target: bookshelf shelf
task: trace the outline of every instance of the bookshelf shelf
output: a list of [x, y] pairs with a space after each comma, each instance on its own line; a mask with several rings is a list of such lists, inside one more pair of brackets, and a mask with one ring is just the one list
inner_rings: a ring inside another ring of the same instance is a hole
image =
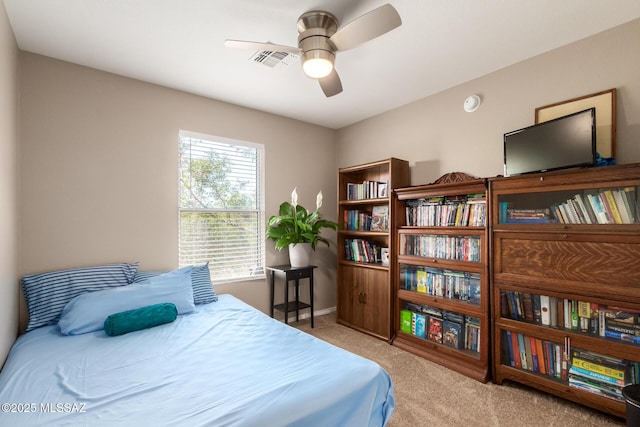
[[[491, 239], [492, 257], [491, 298], [493, 379], [499, 385], [506, 379], [527, 384], [536, 388], [623, 418], [626, 409], [621, 390], [624, 385], [640, 382], [640, 270], [636, 267], [640, 254], [640, 164], [531, 174], [515, 177], [489, 179], [489, 187], [492, 215]], [[596, 213], [597, 203], [583, 204], [587, 197], [597, 197], [610, 213]]]
[[391, 280], [393, 268], [392, 264], [382, 265], [382, 248], [386, 250], [387, 254], [393, 243], [392, 229], [395, 217], [390, 195], [394, 188], [407, 186], [409, 182], [409, 166], [407, 161], [394, 158], [338, 169], [338, 217], [342, 222], [343, 228], [339, 229], [337, 235], [337, 322], [386, 341], [391, 338], [392, 292]]
[[398, 217], [395, 229], [394, 270], [394, 326], [393, 345], [440, 364], [482, 382], [488, 381], [490, 375], [489, 358], [490, 349], [487, 210], [486, 205], [486, 180], [455, 173], [456, 180], [452, 181], [445, 175], [433, 184], [395, 189], [393, 193], [393, 204]]

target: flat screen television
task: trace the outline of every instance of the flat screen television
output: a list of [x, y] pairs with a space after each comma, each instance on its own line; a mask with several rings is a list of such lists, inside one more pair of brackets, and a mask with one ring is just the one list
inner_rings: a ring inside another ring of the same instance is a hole
[[528, 173], [575, 167], [592, 165], [596, 164], [596, 146], [595, 107], [518, 130], [509, 132], [504, 134], [504, 176], [510, 176]]

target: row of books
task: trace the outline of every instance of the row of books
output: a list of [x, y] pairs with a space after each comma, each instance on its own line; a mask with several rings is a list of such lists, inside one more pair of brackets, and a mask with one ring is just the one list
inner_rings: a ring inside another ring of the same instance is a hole
[[502, 355], [506, 357], [510, 366], [568, 382], [569, 386], [612, 399], [623, 401], [622, 388], [630, 384], [638, 384], [640, 379], [640, 362], [629, 361], [578, 349], [571, 349], [570, 339], [565, 337], [565, 342], [561, 344], [528, 336], [524, 334], [506, 330], [503, 334]]
[[410, 266], [402, 265], [400, 272], [401, 285], [403, 289], [423, 294], [452, 299], [467, 301], [474, 304], [480, 304], [480, 274], [435, 268]]
[[518, 224], [537, 223], [544, 223], [555, 222], [551, 217], [551, 213], [550, 209], [512, 209], [509, 202], [500, 202], [499, 207], [500, 210], [499, 215], [499, 222], [505, 224], [514, 223]]
[[511, 203], [506, 201], [499, 202], [499, 223], [551, 223], [576, 224], [632, 224], [640, 221], [640, 209], [636, 187], [625, 187], [623, 188], [608, 189], [586, 193], [579, 193], [563, 202], [555, 203], [548, 208], [536, 209], [514, 209]]
[[564, 202], [552, 206], [552, 211], [557, 221], [561, 223], [580, 224], [631, 224], [637, 222], [640, 218], [635, 186], [616, 189], [609, 189], [583, 195], [578, 193], [572, 198]]
[[406, 255], [462, 261], [480, 262], [481, 254], [481, 242], [480, 237], [474, 236], [427, 235], [422, 235], [400, 234], [400, 253]]
[[406, 303], [405, 308], [400, 310], [400, 330], [405, 333], [413, 335], [419, 338], [426, 339], [456, 349], [464, 349], [476, 352], [480, 352], [480, 323], [478, 318], [440, 309], [427, 305], [412, 303]]
[[639, 383], [639, 374], [640, 362], [631, 362], [621, 359], [581, 350], [573, 350], [571, 360], [568, 376], [570, 386], [592, 393], [615, 400], [624, 401], [622, 390], [626, 385]]
[[347, 183], [347, 200], [363, 200], [389, 197], [389, 193], [388, 182], [366, 180], [361, 183]]
[[579, 331], [593, 335], [610, 338], [640, 345], [640, 312], [617, 307], [610, 307], [589, 302], [511, 291], [502, 291], [501, 296], [501, 315], [512, 319], [530, 322], [548, 326]]
[[569, 355], [569, 343], [568, 338], [564, 344], [560, 344], [553, 342], [539, 339], [508, 330], [503, 330], [503, 361], [506, 356], [510, 366], [517, 368], [527, 370], [539, 374], [563, 380], [567, 380]]
[[[345, 259], [351, 261], [361, 263], [383, 263], [383, 249], [388, 253], [388, 248], [384, 248], [379, 244], [375, 242], [363, 239], [344, 239], [345, 251]], [[388, 254], [387, 256], [387, 261], [388, 263]]]
[[465, 196], [456, 196], [452, 197], [438, 196], [423, 199], [411, 200], [407, 201], [405, 206], [406, 222], [407, 226], [474, 226], [483, 227], [486, 223], [486, 196], [484, 192], [479, 194], [472, 194]]
[[376, 231], [387, 232], [389, 229], [389, 207], [386, 205], [382, 206], [373, 206], [372, 211], [348, 210], [344, 210], [344, 225], [346, 230], [371, 231]]

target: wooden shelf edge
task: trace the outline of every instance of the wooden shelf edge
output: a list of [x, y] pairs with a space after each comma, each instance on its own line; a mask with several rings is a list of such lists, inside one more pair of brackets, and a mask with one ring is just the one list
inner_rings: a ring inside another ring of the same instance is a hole
[[[458, 353], [458, 357], [452, 358], [450, 353], [445, 354], [441, 351], [429, 351], [423, 346], [417, 346], [412, 342], [406, 339], [403, 336], [399, 335], [393, 340], [392, 345], [418, 356], [431, 361], [461, 374], [482, 383], [487, 383], [490, 378], [490, 373], [488, 364], [482, 364], [480, 360]], [[438, 346], [434, 342], [433, 346]]]
[[545, 378], [539, 375], [504, 365], [499, 365], [496, 370], [496, 375], [495, 380], [496, 384], [502, 384], [504, 380], [510, 380], [542, 391], [562, 398], [624, 419], [626, 416], [626, 405], [624, 401], [617, 401], [599, 396], [595, 394], [580, 390], [574, 387], [570, 387], [567, 383]]
[[467, 315], [484, 319], [488, 317], [488, 315], [482, 308], [480, 304], [474, 304], [469, 302], [426, 294], [422, 294], [415, 292], [402, 289], [397, 290], [397, 299], [410, 302], [414, 302], [428, 305]]
[[350, 205], [373, 204], [377, 204], [384, 205], [389, 203], [390, 199], [389, 197], [381, 197], [379, 198], [353, 199], [345, 199], [338, 201], [339, 205], [350, 206]]
[[375, 269], [388, 271], [390, 267], [386, 266], [381, 265], [383, 264], [377, 263], [362, 263], [346, 260], [341, 260], [340, 259], [339, 264], [344, 265], [346, 265], [354, 267], [358, 267]]

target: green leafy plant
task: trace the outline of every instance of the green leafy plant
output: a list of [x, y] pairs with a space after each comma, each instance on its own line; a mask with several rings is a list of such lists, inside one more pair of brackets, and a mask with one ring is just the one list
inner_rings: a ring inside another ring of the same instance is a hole
[[267, 238], [275, 241], [275, 248], [280, 251], [291, 244], [306, 243], [310, 243], [314, 251], [319, 241], [329, 246], [329, 241], [320, 235], [321, 228], [330, 228], [336, 230], [340, 225], [330, 220], [322, 219], [319, 210], [322, 205], [322, 192], [319, 192], [316, 199], [316, 210], [312, 212], [309, 211], [297, 203], [297, 193], [295, 188], [293, 189], [291, 202], [283, 202], [279, 208], [279, 215], [271, 216], [268, 221]]

